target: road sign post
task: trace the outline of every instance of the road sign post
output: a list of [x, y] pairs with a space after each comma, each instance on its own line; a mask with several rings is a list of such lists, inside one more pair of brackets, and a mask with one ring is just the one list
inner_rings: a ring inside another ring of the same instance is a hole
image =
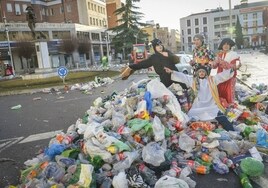
[[63, 80], [63, 84], [65, 84], [65, 78], [68, 73], [68, 69], [66, 67], [62, 66], [60, 68], [59, 66], [57, 73], [58, 71], [58, 74], [61, 78]]

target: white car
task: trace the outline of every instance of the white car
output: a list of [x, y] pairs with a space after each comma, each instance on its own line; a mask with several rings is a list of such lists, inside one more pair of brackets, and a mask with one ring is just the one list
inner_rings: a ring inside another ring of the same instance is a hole
[[179, 57], [180, 57], [180, 63], [176, 64], [176, 66], [179, 72], [182, 72], [186, 74], [192, 74], [193, 72], [192, 65], [191, 67], [190, 62], [193, 58], [193, 56], [189, 54], [174, 54]]
[[[174, 54], [180, 58], [180, 63], [177, 63], [176, 66], [179, 72], [183, 72], [185, 74], [191, 74], [189, 75], [193, 74], [193, 70], [192, 67], [189, 62], [193, 59], [193, 56], [189, 54]], [[149, 67], [151, 68], [148, 68], [148, 72], [147, 73], [148, 77], [152, 78], [154, 77], [158, 77], [158, 76], [155, 72], [153, 67]]]

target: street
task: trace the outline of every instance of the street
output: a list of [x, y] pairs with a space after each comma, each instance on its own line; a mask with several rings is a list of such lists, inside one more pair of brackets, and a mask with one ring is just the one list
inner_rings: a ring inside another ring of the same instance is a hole
[[[90, 107], [95, 99], [100, 96], [104, 97], [111, 94], [114, 90], [119, 92], [129, 87], [132, 82], [136, 82], [143, 77], [146, 78], [146, 75], [134, 75], [125, 81], [116, 80], [111, 85], [103, 86], [93, 89], [91, 95], [84, 94], [80, 91], [76, 90], [65, 93], [58, 95], [55, 93], [40, 93], [16, 95], [6, 96], [0, 97], [0, 101], [1, 105], [0, 110], [1, 115], [0, 118], [0, 167], [0, 188], [4, 187], [10, 184], [17, 184], [19, 177], [19, 171], [23, 166], [25, 161], [34, 157], [38, 151], [43, 149], [48, 146], [48, 141], [56, 134], [55, 131], [61, 131], [65, 132], [70, 125], [75, 123], [78, 118], [82, 118], [85, 113]], [[17, 110], [11, 110], [10, 108], [19, 104], [23, 107]], [[42, 98], [39, 100], [34, 100], [37, 98]]]
[[[124, 81], [117, 79], [110, 85], [105, 86], [93, 89], [91, 94], [88, 95], [76, 90], [61, 94], [53, 93], [38, 93], [6, 96], [0, 97], [0, 114], [1, 112], [0, 121], [0, 177], [0, 187], [4, 187], [11, 184], [16, 185], [19, 179], [19, 172], [24, 166], [24, 162], [35, 157], [37, 153], [47, 147], [49, 140], [59, 131], [65, 132], [69, 126], [75, 123], [78, 118], [82, 118], [84, 114], [90, 107], [95, 99], [100, 96], [103, 97], [109, 95], [114, 91], [119, 92], [130, 86], [132, 82], [136, 82], [142, 79], [147, 78], [147, 74], [133, 74], [129, 79]], [[194, 175], [190, 177], [197, 182], [196, 188], [214, 187], [223, 188], [227, 187], [238, 188], [242, 187], [237, 176], [232, 171], [226, 175], [221, 175], [212, 171], [209, 175]], [[247, 71], [248, 73], [251, 67], [259, 71], [257, 76], [252, 72], [252, 77], [247, 82], [250, 86], [252, 79], [256, 82], [268, 82], [264, 78], [264, 68], [256, 68], [252, 62], [260, 64], [264, 60], [258, 56], [250, 59], [250, 54], [246, 54], [248, 58], [243, 60], [249, 65]], [[20, 104], [22, 107], [16, 111], [9, 108]], [[260, 187], [254, 184], [254, 188]], [[262, 80], [255, 80], [259, 77]], [[251, 62], [247, 62], [249, 58]]]

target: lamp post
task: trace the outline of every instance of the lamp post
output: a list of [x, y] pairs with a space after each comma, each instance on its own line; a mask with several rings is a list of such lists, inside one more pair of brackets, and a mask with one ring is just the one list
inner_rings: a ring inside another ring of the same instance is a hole
[[229, 0], [229, 27], [230, 37], [232, 40], [232, 31], [233, 33], [232, 26], [232, 13], [231, 4], [231, 0]]
[[4, 15], [3, 19], [5, 28], [6, 35], [8, 43], [8, 47], [10, 59], [12, 68], [13, 76], [15, 76], [15, 73], [13, 60], [11, 48], [10, 44], [9, 33], [8, 26], [5, 15]]

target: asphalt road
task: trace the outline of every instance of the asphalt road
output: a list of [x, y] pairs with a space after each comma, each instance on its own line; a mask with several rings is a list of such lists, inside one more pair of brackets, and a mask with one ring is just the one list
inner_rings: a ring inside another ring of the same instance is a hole
[[[129, 87], [132, 82], [136, 82], [141, 79], [146, 78], [146, 75], [140, 74], [136, 75], [132, 75], [127, 81], [116, 80], [112, 84], [94, 89], [90, 95], [84, 94], [80, 91], [70, 91], [67, 93], [58, 94], [54, 93], [51, 94], [39, 92], [39, 93], [4, 96], [0, 97], [0, 171], [0, 188], [13, 184], [13, 185], [17, 185], [19, 181], [20, 171], [23, 167], [26, 160], [31, 159], [41, 150], [48, 146], [48, 142], [55, 133], [55, 131], [63, 130], [64, 133], [70, 125], [75, 123], [78, 118], [81, 118], [90, 107], [95, 99], [100, 96], [104, 97], [111, 94], [114, 91], [121, 91]], [[215, 187], [220, 188], [224, 188], [228, 187], [233, 188], [240, 188], [241, 186], [238, 177], [232, 172], [226, 175], [222, 175], [212, 172], [208, 175], [192, 175], [193, 180], [197, 182], [196, 188]], [[9, 108], [19, 104], [23, 107], [17, 110], [12, 110]], [[39, 100], [33, 100], [37, 98], [42, 98]]]

